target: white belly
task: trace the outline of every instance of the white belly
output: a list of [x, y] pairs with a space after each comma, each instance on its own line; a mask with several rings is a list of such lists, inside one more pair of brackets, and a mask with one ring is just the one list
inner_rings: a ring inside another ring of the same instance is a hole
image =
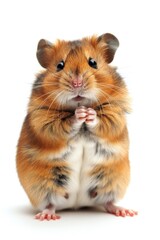
[[94, 197], [93, 200], [89, 195], [89, 189], [94, 187], [94, 183], [92, 182], [90, 177], [88, 175], [89, 172], [93, 166], [104, 161], [104, 157], [95, 154], [96, 147], [96, 143], [94, 141], [88, 140], [88, 141], [85, 139], [81, 137], [73, 144], [71, 145], [72, 149], [72, 153], [67, 157], [66, 161], [68, 161], [71, 169], [73, 170], [68, 184], [67, 191], [69, 197], [70, 198], [66, 199], [63, 197], [58, 196], [54, 197], [54, 202], [56, 206], [57, 211], [58, 210], [66, 208], [78, 208], [84, 206], [93, 206], [95, 205], [95, 201]]

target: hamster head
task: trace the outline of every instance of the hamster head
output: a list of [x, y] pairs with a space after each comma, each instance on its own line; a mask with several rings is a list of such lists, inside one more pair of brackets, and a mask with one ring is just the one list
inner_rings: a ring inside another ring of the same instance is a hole
[[43, 39], [39, 41], [37, 49], [37, 58], [41, 66], [45, 68], [44, 77], [41, 81], [41, 87], [43, 88], [43, 92], [47, 99], [46, 101], [50, 101], [50, 106], [65, 107], [75, 108], [82, 105], [87, 106], [91, 106], [108, 101], [113, 97], [120, 92], [119, 90], [123, 84], [120, 77], [113, 68], [109, 65], [112, 61], [115, 53], [119, 45], [119, 42], [117, 38], [111, 34], [107, 33], [98, 37], [94, 36], [75, 41], [69, 41], [57, 40], [57, 42], [53, 44]]

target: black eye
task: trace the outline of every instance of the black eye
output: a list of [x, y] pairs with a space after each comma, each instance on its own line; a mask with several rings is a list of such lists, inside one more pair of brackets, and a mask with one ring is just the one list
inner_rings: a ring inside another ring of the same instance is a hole
[[89, 58], [88, 63], [90, 66], [91, 67], [97, 69], [97, 63], [93, 58]]
[[64, 67], [64, 61], [63, 60], [59, 62], [57, 66], [57, 71], [61, 71]]

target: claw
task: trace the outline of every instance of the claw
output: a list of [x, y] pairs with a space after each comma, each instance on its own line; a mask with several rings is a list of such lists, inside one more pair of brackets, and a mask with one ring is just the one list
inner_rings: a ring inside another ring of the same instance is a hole
[[56, 215], [55, 213], [55, 209], [54, 207], [49, 205], [48, 207], [41, 212], [35, 215], [35, 219], [42, 221], [46, 220], [50, 221], [51, 220], [55, 220], [60, 219], [60, 216]]
[[60, 216], [59, 216], [55, 214], [46, 214], [48, 213], [44, 214], [43, 212], [41, 213], [39, 213], [35, 215], [35, 219], [42, 221], [46, 220], [50, 221], [51, 220], [55, 220], [60, 219]]
[[105, 207], [105, 208], [107, 212], [115, 215], [118, 216], [124, 217], [129, 216], [134, 217], [132, 216], [138, 215], [138, 212], [133, 210], [127, 209], [120, 207], [114, 205], [114, 204], [110, 202], [106, 204]]

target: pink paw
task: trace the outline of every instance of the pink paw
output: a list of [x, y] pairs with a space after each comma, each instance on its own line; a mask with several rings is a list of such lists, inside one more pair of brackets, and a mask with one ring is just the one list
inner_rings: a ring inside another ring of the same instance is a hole
[[96, 125], [97, 123], [97, 114], [95, 110], [91, 108], [88, 108], [87, 110], [87, 114], [85, 122], [87, 123], [85, 124], [89, 124]]
[[79, 107], [78, 107], [75, 112], [75, 116], [78, 124], [81, 124], [85, 122], [88, 126], [90, 126], [94, 127], [97, 123], [98, 122], [97, 119], [97, 114], [95, 110], [91, 108], [87, 108], [83, 106]]
[[83, 106], [79, 107], [75, 110], [75, 116], [77, 121], [82, 123], [85, 122], [87, 114], [87, 108]]
[[111, 203], [107, 203], [105, 207], [105, 208], [107, 212], [115, 215], [118, 216], [124, 217], [129, 216], [134, 217], [132, 216], [138, 215], [138, 212], [133, 210], [127, 209], [121, 207], [115, 206], [115, 205]]
[[53, 212], [53, 211], [49, 209], [46, 209], [41, 212], [35, 215], [35, 219], [42, 221], [45, 220], [51, 221], [49, 220], [55, 220], [60, 219], [60, 216], [59, 216], [54, 213]]

